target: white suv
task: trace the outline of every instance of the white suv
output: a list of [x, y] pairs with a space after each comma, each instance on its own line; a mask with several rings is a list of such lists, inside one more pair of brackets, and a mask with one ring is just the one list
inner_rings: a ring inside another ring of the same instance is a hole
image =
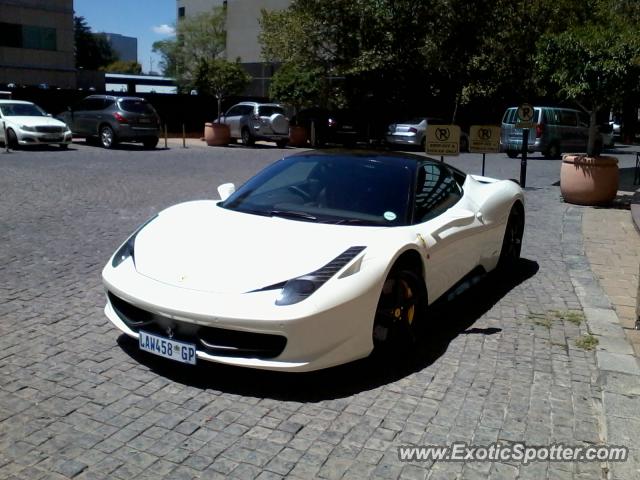
[[282, 106], [277, 104], [250, 102], [242, 102], [233, 106], [221, 117], [220, 122], [229, 126], [231, 139], [240, 139], [245, 146], [252, 146], [256, 140], [274, 141], [280, 148], [285, 147], [289, 139], [289, 121]]

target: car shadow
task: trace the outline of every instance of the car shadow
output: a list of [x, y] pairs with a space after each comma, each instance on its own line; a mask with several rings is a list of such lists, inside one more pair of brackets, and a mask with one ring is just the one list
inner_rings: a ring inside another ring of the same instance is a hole
[[240, 395], [289, 401], [308, 402], [343, 398], [394, 382], [431, 365], [446, 352], [451, 341], [460, 335], [497, 335], [503, 330], [496, 327], [486, 328], [472, 327], [476, 321], [511, 290], [537, 273], [539, 266], [535, 261], [522, 259], [510, 275], [495, 273], [488, 274], [474, 286], [450, 300], [439, 300], [429, 307], [426, 326], [420, 334], [417, 347], [408, 355], [401, 355], [390, 360], [376, 355], [344, 365], [307, 373], [276, 372], [201, 362], [195, 366], [187, 366], [140, 351], [135, 340], [123, 334], [118, 339], [118, 343], [125, 353], [154, 372], [172, 381], [205, 390], [209, 389]]

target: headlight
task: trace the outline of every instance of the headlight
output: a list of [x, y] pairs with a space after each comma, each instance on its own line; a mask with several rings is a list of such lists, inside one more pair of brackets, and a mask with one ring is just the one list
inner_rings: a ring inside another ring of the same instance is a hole
[[141, 230], [158, 216], [157, 214], [139, 226], [133, 233], [116, 252], [112, 260], [112, 267], [115, 268], [117, 267], [128, 258], [131, 257], [135, 261], [134, 251], [135, 241], [137, 235]]
[[36, 132], [36, 128], [31, 126], [23, 125], [21, 127], [22, 130], [32, 132]]
[[[311, 295], [327, 281], [366, 248], [363, 246], [357, 246], [348, 249], [333, 260], [318, 270], [306, 275], [289, 280], [284, 285], [275, 303], [280, 306], [295, 304], [305, 299]], [[268, 287], [262, 290], [270, 289]]]

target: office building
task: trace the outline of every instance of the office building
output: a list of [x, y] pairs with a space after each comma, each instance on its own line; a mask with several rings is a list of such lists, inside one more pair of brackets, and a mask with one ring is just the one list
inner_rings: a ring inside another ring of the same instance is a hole
[[73, 0], [0, 0], [0, 83], [10, 83], [32, 85], [46, 84], [66, 88], [76, 88], [76, 79], [74, 45]]
[[138, 62], [138, 42], [137, 38], [113, 33], [104, 33], [107, 40], [116, 54], [119, 60], [123, 61], [134, 62]]

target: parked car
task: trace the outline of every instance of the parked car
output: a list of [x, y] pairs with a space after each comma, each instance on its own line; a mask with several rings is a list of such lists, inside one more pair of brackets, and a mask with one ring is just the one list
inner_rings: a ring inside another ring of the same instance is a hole
[[72, 139], [72, 133], [68, 126], [63, 122], [53, 118], [38, 106], [31, 102], [14, 100], [0, 100], [0, 140], [4, 143], [8, 142], [10, 147], [37, 145], [58, 145], [63, 149], [67, 148]]
[[292, 123], [305, 127], [308, 132], [311, 146], [315, 148], [330, 144], [339, 144], [345, 146], [352, 146], [359, 142], [368, 140], [367, 129], [364, 119], [360, 118], [352, 112], [347, 110], [339, 110], [331, 111], [327, 109], [316, 107], [301, 110], [292, 118]]
[[240, 139], [245, 146], [251, 146], [258, 140], [263, 140], [275, 142], [281, 148], [287, 145], [289, 138], [289, 121], [283, 108], [280, 104], [251, 102], [241, 102], [231, 107], [220, 119], [220, 123], [226, 124], [229, 128], [231, 138], [235, 140]]
[[[387, 144], [419, 147], [424, 151], [426, 140], [426, 132], [428, 124], [437, 125], [449, 123], [440, 118], [432, 117], [414, 117], [414, 118], [389, 125], [386, 137]], [[468, 151], [468, 134], [462, 130], [459, 142], [460, 151]]]
[[600, 134], [602, 139], [602, 143], [603, 147], [608, 148], [613, 148], [615, 144], [615, 136], [613, 126], [610, 124], [607, 124], [598, 126], [598, 130]]
[[[589, 129], [589, 118], [587, 114], [574, 109], [536, 106], [534, 110], [533, 122], [536, 126], [530, 130], [527, 148], [528, 152], [540, 152], [547, 158], [560, 158], [563, 152], [584, 152], [587, 148]], [[517, 158], [522, 148], [523, 129], [516, 128], [517, 119], [516, 117], [517, 107], [511, 107], [506, 110], [502, 120], [501, 145], [501, 151], [505, 152], [510, 158]], [[601, 135], [597, 137], [597, 149], [601, 150], [603, 142]]]
[[525, 222], [524, 194], [517, 182], [469, 175], [437, 160], [415, 155], [359, 151], [325, 153], [309, 152], [288, 156], [267, 167], [238, 189], [228, 183], [217, 188], [221, 198], [186, 202], [166, 209], [143, 224], [113, 254], [101, 273], [107, 296], [105, 315], [121, 332], [137, 340], [138, 349], [185, 364], [216, 362], [252, 368], [286, 371], [308, 371], [326, 368], [368, 356], [374, 349], [389, 356], [390, 361], [411, 349], [424, 322], [426, 306], [444, 296], [471, 272], [499, 270], [506, 273], [518, 265]]
[[97, 138], [104, 148], [112, 148], [120, 142], [142, 142], [145, 148], [155, 148], [158, 143], [160, 134], [160, 118], [152, 105], [142, 98], [105, 95], [92, 95], [85, 98], [77, 105], [58, 115], [61, 120], [68, 124], [73, 132], [74, 136], [83, 137], [88, 139]]

